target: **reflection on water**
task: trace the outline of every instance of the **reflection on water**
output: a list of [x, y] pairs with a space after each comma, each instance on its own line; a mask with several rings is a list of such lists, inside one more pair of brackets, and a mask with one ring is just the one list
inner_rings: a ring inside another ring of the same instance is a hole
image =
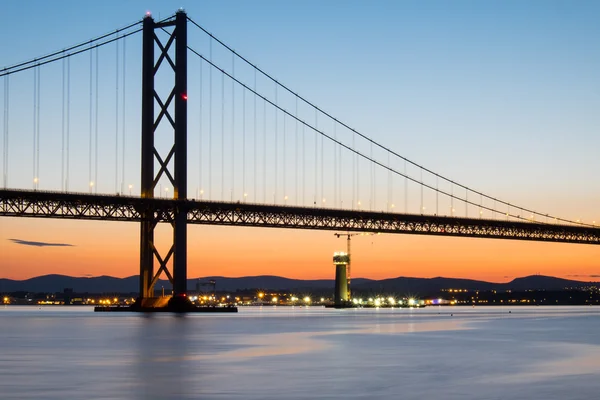
[[225, 399], [502, 399], [595, 399], [600, 386], [600, 307], [502, 307], [344, 310], [316, 308], [242, 308], [237, 315], [187, 315], [95, 314], [85, 307], [0, 307], [0, 399], [155, 399], [178, 398]]

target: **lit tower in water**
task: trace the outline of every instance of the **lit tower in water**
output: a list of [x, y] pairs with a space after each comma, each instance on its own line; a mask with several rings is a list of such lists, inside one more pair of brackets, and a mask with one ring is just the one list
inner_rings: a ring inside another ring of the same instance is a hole
[[349, 254], [342, 252], [335, 252], [333, 257], [333, 261], [335, 268], [335, 281], [334, 304], [337, 305], [341, 305], [345, 304], [348, 300], [348, 288], [347, 271], [347, 267], [349, 263]]

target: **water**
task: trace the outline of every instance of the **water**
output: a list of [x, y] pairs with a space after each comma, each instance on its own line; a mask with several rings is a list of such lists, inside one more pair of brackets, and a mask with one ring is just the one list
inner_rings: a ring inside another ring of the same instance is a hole
[[0, 399], [407, 399], [596, 399], [600, 388], [600, 308], [588, 307], [431, 307], [423, 309], [336, 310], [319, 308], [241, 308], [238, 314], [208, 315], [155, 315], [95, 313], [88, 307], [0, 307]]

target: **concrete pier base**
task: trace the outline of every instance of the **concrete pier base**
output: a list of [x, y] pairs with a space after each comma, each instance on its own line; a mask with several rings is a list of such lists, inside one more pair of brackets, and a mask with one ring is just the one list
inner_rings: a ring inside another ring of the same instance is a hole
[[175, 297], [165, 297], [137, 299], [135, 303], [130, 306], [98, 306], [94, 308], [94, 312], [142, 312], [147, 313], [164, 312], [187, 313], [238, 313], [237, 307], [230, 306], [226, 307], [197, 306], [192, 303], [184, 296], [177, 296]]

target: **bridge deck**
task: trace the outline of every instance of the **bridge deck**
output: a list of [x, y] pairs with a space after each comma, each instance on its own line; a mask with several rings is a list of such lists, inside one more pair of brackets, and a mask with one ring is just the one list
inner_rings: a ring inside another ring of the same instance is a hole
[[153, 199], [125, 196], [0, 189], [0, 216], [25, 217], [36, 217], [140, 222], [146, 210], [151, 210], [155, 222], [173, 222], [175, 210], [185, 208], [188, 212], [188, 223], [198, 224], [350, 231], [433, 235], [560, 242], [600, 245], [600, 228], [583, 225], [560, 225], [537, 222], [513, 221], [377, 212], [287, 206], [189, 200]]

